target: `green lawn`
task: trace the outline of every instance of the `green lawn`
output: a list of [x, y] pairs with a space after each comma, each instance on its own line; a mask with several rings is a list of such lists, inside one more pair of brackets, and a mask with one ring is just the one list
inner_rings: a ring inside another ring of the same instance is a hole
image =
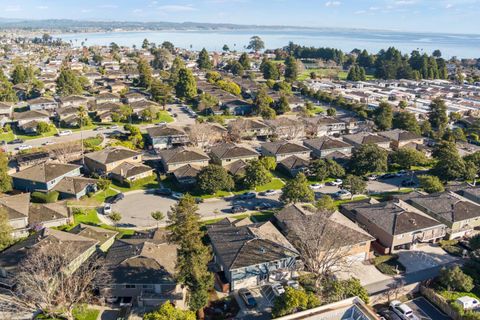
[[353, 199], [338, 200], [334, 201], [335, 205], [338, 207], [342, 204], [351, 202], [363, 200], [368, 198], [367, 196], [363, 195], [355, 195], [353, 198]]
[[156, 176], [152, 175], [150, 179], [148, 179], [142, 183], [129, 188], [119, 184], [118, 182], [114, 181], [112, 181], [112, 187], [123, 192], [126, 192], [136, 190], [141, 190], [154, 189], [159, 187], [158, 183], [156, 180]]
[[[312, 68], [306, 70], [299, 74], [298, 79], [300, 81], [310, 79], [310, 75], [311, 71], [316, 73], [318, 78], [337, 78], [341, 80], [345, 80], [347, 78], [348, 72], [346, 71], [341, 70], [332, 68]], [[367, 81], [376, 79], [373, 75], [371, 75], [367, 74], [366, 79]]]
[[273, 190], [278, 190], [282, 188], [285, 184], [283, 181], [277, 178], [273, 178], [271, 182], [261, 186], [256, 187], [254, 191], [261, 192], [272, 189]]
[[[219, 198], [231, 196], [232, 194], [231, 192], [227, 191], [219, 190], [221, 191], [217, 191], [215, 194], [209, 195], [197, 195], [201, 198], [204, 199]], [[197, 196], [195, 192], [192, 193], [193, 196]]]
[[460, 292], [452, 291], [442, 290], [438, 292], [438, 293], [448, 301], [451, 302], [455, 301], [456, 299], [460, 297], [467, 296], [480, 300], [480, 296], [479, 296], [472, 292]]
[[380, 193], [373, 195], [371, 195], [371, 197], [376, 199], [377, 200], [382, 201], [389, 200], [387, 199], [394, 195], [404, 194], [412, 192], [414, 190], [411, 188], [402, 188], [401, 190], [395, 191]]
[[100, 219], [98, 217], [96, 209], [88, 209], [90, 210], [85, 210], [85, 214], [74, 214], [74, 224], [65, 229], [66, 231], [70, 230], [80, 223], [87, 224], [100, 227], [105, 229], [112, 230], [119, 232], [119, 234], [117, 237], [121, 238], [125, 235], [130, 235], [134, 234], [134, 230], [128, 229], [119, 228], [101, 223]]
[[57, 129], [53, 129], [53, 127], [50, 131], [42, 134], [36, 135], [30, 135], [19, 133], [17, 133], [17, 138], [25, 140], [29, 140], [42, 138], [54, 136], [56, 133], [57, 135]]
[[0, 136], [0, 141], [4, 141], [9, 142], [15, 139], [15, 137], [13, 133], [11, 132], [7, 132], [9, 133], [1, 133]]
[[174, 118], [170, 115], [168, 111], [162, 111], [164, 110], [160, 111], [159, 112], [159, 118], [153, 121], [153, 123], [165, 122], [169, 123], [174, 121]]
[[101, 191], [97, 192], [92, 198], [96, 200], [101, 203], [105, 202], [105, 199], [112, 196], [116, 195], [118, 192], [111, 189], [111, 188], [106, 191], [107, 192]]
[[389, 275], [397, 275], [399, 271], [400, 272], [404, 272], [405, 271], [405, 267], [398, 261], [398, 255], [386, 255], [382, 256], [379, 256], [374, 258], [374, 264], [375, 266], [381, 273]]
[[100, 310], [93, 309], [89, 309], [85, 307], [78, 307], [73, 310], [73, 315], [75, 319], [76, 320], [95, 320], [99, 317]]

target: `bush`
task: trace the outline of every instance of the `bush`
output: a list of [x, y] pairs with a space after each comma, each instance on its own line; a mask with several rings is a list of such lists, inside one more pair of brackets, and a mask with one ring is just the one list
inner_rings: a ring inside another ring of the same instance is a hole
[[399, 262], [398, 261], [398, 256], [396, 255], [385, 255], [381, 256], [375, 257], [373, 262], [376, 268], [381, 272], [388, 275], [397, 275], [399, 271], [400, 272], [404, 272], [405, 270], [404, 266]]
[[439, 284], [446, 289], [450, 291], [459, 291], [470, 292], [474, 287], [473, 278], [469, 276], [462, 271], [459, 266], [455, 266], [451, 268], [442, 268], [440, 272], [439, 280]]
[[57, 191], [53, 191], [46, 193], [36, 191], [31, 194], [32, 200], [32, 202], [41, 203], [54, 203], [58, 201], [59, 194]]
[[80, 214], [85, 215], [86, 213], [84, 209], [76, 207], [75, 207], [72, 209], [72, 213], [75, 215], [79, 215]]
[[441, 248], [450, 254], [456, 256], [462, 256], [463, 252], [463, 249], [458, 246], [458, 241], [456, 240], [442, 240], [438, 242]]

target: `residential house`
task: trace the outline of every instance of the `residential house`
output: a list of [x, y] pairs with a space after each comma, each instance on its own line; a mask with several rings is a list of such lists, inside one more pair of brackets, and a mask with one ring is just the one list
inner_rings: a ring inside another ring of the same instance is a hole
[[121, 183], [130, 183], [134, 181], [150, 177], [154, 175], [153, 168], [150, 167], [141, 163], [124, 162], [119, 165], [112, 170], [110, 174], [112, 179], [116, 180]]
[[155, 150], [162, 149], [166, 149], [178, 146], [182, 146], [187, 144], [189, 142], [189, 138], [186, 132], [182, 129], [177, 127], [169, 126], [156, 126], [147, 128], [148, 137], [151, 145]]
[[102, 252], [107, 252], [108, 250], [113, 244], [118, 233], [116, 231], [98, 227], [80, 223], [68, 232], [73, 233], [77, 235], [88, 238], [98, 241], [97, 246], [98, 250]]
[[391, 141], [390, 148], [396, 150], [407, 146], [411, 146], [412, 144], [423, 145], [424, 143], [424, 138], [417, 134], [405, 130], [397, 129], [392, 130], [379, 132], [377, 134], [384, 137], [389, 139]]
[[93, 193], [97, 192], [97, 180], [83, 177], [75, 176], [69, 176], [62, 179], [54, 186], [52, 190], [59, 192], [59, 199], [65, 199], [72, 198], [79, 199], [84, 196]]
[[14, 159], [16, 163], [16, 167], [17, 167], [19, 171], [21, 171], [31, 166], [46, 162], [50, 160], [51, 158], [49, 152], [43, 151], [38, 151], [40, 152], [35, 152], [23, 154], [17, 154]]
[[64, 177], [75, 177], [80, 176], [80, 170], [81, 166], [77, 165], [57, 163], [55, 162], [44, 162], [11, 175], [14, 189], [28, 192], [35, 191], [44, 191], [46, 192], [52, 190]]
[[246, 172], [247, 163], [244, 161], [242, 160], [238, 160], [226, 165], [224, 168], [233, 176], [238, 176], [236, 177], [244, 176]]
[[197, 182], [197, 176], [201, 170], [201, 167], [199, 166], [187, 164], [180, 167], [173, 171], [172, 174], [176, 182], [180, 187], [184, 188], [193, 187]]
[[135, 304], [139, 306], [158, 306], [168, 300], [180, 308], [185, 308], [185, 289], [175, 281], [175, 268], [177, 260], [177, 245], [171, 244], [166, 241], [164, 237], [157, 237], [156, 233], [163, 233], [159, 229], [153, 236], [144, 238], [136, 237], [128, 239], [117, 239], [109, 249], [105, 261], [111, 277], [107, 282], [101, 284], [101, 294], [106, 297], [132, 298]]
[[87, 106], [88, 102], [88, 98], [82, 96], [74, 95], [69, 95], [71, 96], [62, 97], [59, 99], [60, 103], [60, 106], [63, 108], [72, 107], [77, 108], [81, 106]]
[[81, 120], [79, 116], [79, 111], [77, 107], [70, 106], [63, 108], [57, 109], [56, 114], [57, 121], [63, 126], [68, 127], [78, 127], [80, 126], [80, 122]]
[[12, 195], [10, 196], [4, 195], [0, 197], [0, 208], [6, 211], [8, 219], [9, 224], [13, 229], [11, 234], [14, 239], [16, 239], [28, 236], [29, 232], [28, 224], [28, 220], [30, 197], [30, 193], [24, 193], [22, 194]]
[[199, 168], [204, 167], [208, 165], [210, 159], [208, 155], [201, 150], [193, 148], [178, 147], [173, 149], [165, 150], [160, 151], [159, 154], [161, 158], [161, 162], [166, 173], [167, 172], [172, 172], [181, 167], [185, 165], [193, 165]]
[[33, 111], [46, 110], [52, 110], [57, 109], [58, 105], [56, 101], [50, 98], [43, 97], [39, 97], [39, 98], [32, 99], [27, 101], [28, 107], [29, 105], [29, 110]]
[[392, 253], [400, 249], [412, 249], [417, 245], [423, 243], [432, 243], [436, 242], [444, 237], [446, 233], [446, 226], [441, 222], [431, 217], [405, 202], [398, 199], [384, 202], [368, 201], [353, 202], [341, 205], [341, 212], [362, 227], [370, 234], [376, 238], [377, 242], [374, 246], [375, 250], [383, 254]]
[[152, 110], [153, 116], [157, 115], [156, 114], [155, 110], [160, 110], [160, 105], [157, 103], [153, 101], [149, 100], [142, 100], [130, 103], [130, 107], [132, 108], [133, 113], [137, 118], [142, 119], [146, 118], [143, 113], [144, 110]]
[[26, 133], [37, 133], [37, 127], [38, 123], [42, 122], [46, 123], [50, 123], [50, 116], [47, 111], [39, 110], [30, 110], [32, 111], [19, 112], [15, 112], [13, 116], [18, 128], [22, 131]]
[[293, 245], [299, 244], [298, 251], [303, 247], [308, 247], [308, 241], [312, 242], [312, 246], [319, 244], [324, 246], [324, 249], [318, 251], [325, 251], [326, 255], [332, 254], [332, 250], [338, 253], [338, 264], [346, 264], [353, 261], [365, 261], [371, 258], [371, 243], [376, 239], [364, 230], [337, 211], [330, 213], [324, 212], [320, 212], [310, 205], [306, 204], [293, 204], [285, 207], [275, 214], [275, 221], [282, 232]]
[[86, 154], [85, 157], [85, 164], [87, 168], [90, 172], [95, 172], [99, 174], [109, 174], [118, 166], [126, 162], [135, 163], [142, 163], [142, 153], [121, 147], [108, 147], [102, 150]]
[[299, 173], [307, 171], [309, 167], [310, 161], [303, 158], [301, 158], [295, 155], [293, 155], [278, 162], [277, 169], [278, 169], [284, 172], [291, 177], [294, 177]]
[[225, 110], [229, 113], [227, 114], [238, 115], [250, 115], [252, 112], [253, 108], [252, 104], [240, 99], [232, 99], [230, 100], [224, 101], [222, 105], [224, 110]]
[[361, 132], [359, 133], [349, 135], [345, 135], [342, 137], [344, 141], [356, 147], [360, 147], [362, 145], [370, 144], [374, 144], [384, 149], [390, 149], [390, 139], [373, 133], [367, 132]]
[[15, 277], [19, 266], [29, 254], [29, 253], [37, 248], [51, 249], [58, 253], [60, 244], [63, 250], [62, 252], [67, 260], [69, 266], [63, 272], [70, 274], [74, 272], [95, 252], [98, 241], [70, 233], [48, 228], [45, 228], [21, 241], [16, 243], [0, 253], [0, 285], [11, 289], [15, 284]]
[[310, 137], [319, 137], [329, 135], [337, 135], [341, 134], [345, 132], [346, 128], [345, 122], [333, 117], [316, 116], [318, 117], [304, 118], [306, 135]]
[[73, 223], [73, 217], [70, 213], [66, 205], [62, 203], [48, 203], [44, 204], [31, 204], [29, 208], [29, 214], [28, 219], [29, 223], [29, 227], [34, 230], [40, 230], [44, 228], [52, 228], [56, 227], [63, 226]]
[[106, 92], [108, 93], [102, 93], [96, 96], [95, 99], [96, 104], [113, 103], [119, 103], [120, 101], [120, 97], [116, 94], [110, 93]]
[[300, 121], [286, 117], [279, 117], [272, 120], [265, 120], [265, 124], [267, 124], [270, 128], [270, 135], [275, 137], [279, 139], [293, 140], [298, 139], [305, 137], [305, 128], [304, 124]]
[[140, 93], [136, 92], [130, 92], [126, 94], [125, 93], [125, 97], [124, 101], [126, 104], [130, 104], [141, 101], [146, 99], [146, 96]]
[[352, 152], [353, 146], [341, 140], [326, 136], [317, 138], [305, 140], [303, 142], [304, 146], [308, 147], [312, 152], [312, 156], [316, 158], [344, 157], [350, 157]]
[[13, 112], [13, 105], [9, 103], [4, 102], [0, 102], [0, 124], [2, 127], [7, 123], [11, 121]]
[[480, 226], [480, 205], [458, 194], [451, 191], [445, 191], [445, 192], [430, 194], [429, 195], [416, 192], [403, 196], [404, 200], [416, 208], [424, 212], [433, 218], [439, 220], [447, 226], [447, 235], [449, 239], [461, 238], [471, 233], [475, 228]]
[[285, 141], [278, 141], [276, 142], [266, 142], [261, 145], [261, 152], [263, 156], [274, 157], [277, 163], [291, 156], [295, 156], [307, 160], [310, 158], [310, 149], [306, 147], [296, 143]]
[[254, 223], [247, 218], [239, 221], [226, 218], [218, 222], [207, 226], [207, 234], [212, 244], [215, 265], [219, 271], [216, 275], [216, 280], [225, 291], [234, 291], [242, 288], [255, 287], [273, 281], [278, 281], [290, 278], [297, 268], [297, 259], [299, 255], [297, 251], [291, 244], [275, 227], [271, 222]]
[[254, 138], [265, 137], [270, 134], [270, 127], [264, 123], [260, 120], [240, 118], [235, 120], [228, 123], [228, 130], [231, 135], [243, 139], [250, 139]]
[[258, 159], [259, 154], [257, 152], [245, 147], [231, 143], [223, 143], [212, 147], [210, 151], [210, 155], [212, 162], [222, 166], [225, 166], [236, 161], [241, 160], [246, 162], [250, 160], [254, 160]]

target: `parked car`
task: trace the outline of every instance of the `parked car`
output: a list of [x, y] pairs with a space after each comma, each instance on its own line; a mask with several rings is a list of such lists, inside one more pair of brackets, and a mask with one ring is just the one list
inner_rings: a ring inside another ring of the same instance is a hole
[[121, 200], [125, 197], [123, 193], [119, 193], [115, 195], [109, 199], [109, 203], [114, 204]]
[[200, 197], [197, 197], [193, 200], [195, 200], [196, 204], [199, 204], [204, 202], [204, 199]]
[[386, 309], [379, 312], [380, 318], [380, 319], [387, 320], [402, 320], [397, 314], [393, 312], [393, 310]]
[[48, 142], [44, 142], [42, 145], [46, 146], [54, 144], [54, 142], [52, 141], [46, 141]]
[[117, 125], [113, 125], [108, 128], [112, 129], [117, 129], [120, 127]]
[[414, 314], [412, 309], [407, 305], [397, 300], [394, 300], [390, 302], [390, 308], [401, 318], [405, 320], [419, 320], [419, 318]]
[[351, 198], [352, 194], [347, 190], [342, 189], [332, 194], [333, 197], [337, 199], [344, 200], [342, 199], [347, 199]]
[[112, 213], [112, 208], [111, 204], [107, 203], [103, 208], [103, 213], [106, 215], [110, 215], [108, 214]]
[[480, 303], [477, 299], [467, 296], [463, 296], [458, 298], [457, 298], [455, 302], [459, 304], [465, 310], [472, 310], [477, 309], [480, 307]]
[[21, 145], [16, 148], [20, 151], [32, 149], [32, 146], [24, 144]]
[[266, 202], [261, 202], [263, 203], [258, 204], [253, 208], [256, 210], [267, 210], [272, 208], [273, 206], [271, 204]]
[[175, 113], [173, 115], [174, 118], [178, 117], [178, 115], [179, 114]]
[[106, 129], [104, 127], [100, 126], [93, 129], [95, 131], [100, 131]]
[[271, 285], [272, 290], [276, 296], [279, 296], [286, 292], [285, 291], [284, 287], [279, 283], [276, 283]]
[[252, 308], [256, 307], [257, 304], [255, 299], [252, 294], [248, 289], [244, 288], [243, 288], [238, 291], [238, 292], [240, 296], [245, 303], [245, 304], [248, 308]]
[[339, 186], [343, 184], [343, 181], [340, 179], [336, 179], [336, 180], [329, 182], [328, 185], [333, 186]]
[[155, 189], [154, 193], [158, 195], [163, 195], [170, 196], [172, 194], [172, 190], [169, 188], [157, 188], [159, 189]]
[[17, 144], [22, 143], [25, 141], [22, 139], [18, 139], [18, 138], [13, 140], [9, 142], [7, 143], [9, 144]]
[[119, 303], [120, 307], [131, 306], [132, 306], [132, 302], [133, 298], [131, 297], [123, 297], [121, 298]]
[[276, 190], [268, 190], [264, 192], [263, 195], [268, 196], [272, 196], [277, 194], [279, 192]]
[[405, 170], [401, 170], [399, 171], [394, 175], [397, 177], [402, 177], [409, 174], [409, 171]]
[[240, 213], [245, 212], [248, 210], [242, 206], [236, 205], [231, 207], [231, 213]]
[[325, 185], [321, 183], [317, 183], [310, 185], [310, 188], [313, 190], [317, 190], [324, 187]]
[[252, 199], [256, 197], [256, 194], [253, 192], [246, 192], [242, 194], [239, 197], [239, 199], [247, 200], [248, 199]]
[[378, 175], [374, 174], [372, 174], [368, 176], [367, 179], [369, 181], [374, 181], [378, 179], [379, 178]]
[[70, 130], [61, 130], [63, 131], [59, 131], [57, 135], [60, 136], [64, 136], [71, 135], [72, 133], [72, 131]]
[[177, 192], [172, 192], [171, 197], [176, 200], [179, 200], [184, 196], [183, 193]]
[[387, 179], [391, 179], [396, 177], [396, 174], [390, 173], [386, 173], [388, 174], [385, 174], [379, 177], [379, 179], [385, 180]]

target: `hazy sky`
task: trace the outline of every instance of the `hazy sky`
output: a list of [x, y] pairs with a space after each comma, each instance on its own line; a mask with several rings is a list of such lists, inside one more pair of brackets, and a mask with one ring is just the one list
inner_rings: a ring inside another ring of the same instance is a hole
[[417, 31], [467, 33], [480, 33], [480, 0], [189, 0], [174, 1], [170, 0], [82, 0], [78, 1], [68, 0], [0, 0], [0, 17], [39, 19], [53, 18], [107, 20], [198, 22], [221, 22], [241, 24], [286, 25], [317, 27], [340, 27], [385, 29], [403, 31]]

